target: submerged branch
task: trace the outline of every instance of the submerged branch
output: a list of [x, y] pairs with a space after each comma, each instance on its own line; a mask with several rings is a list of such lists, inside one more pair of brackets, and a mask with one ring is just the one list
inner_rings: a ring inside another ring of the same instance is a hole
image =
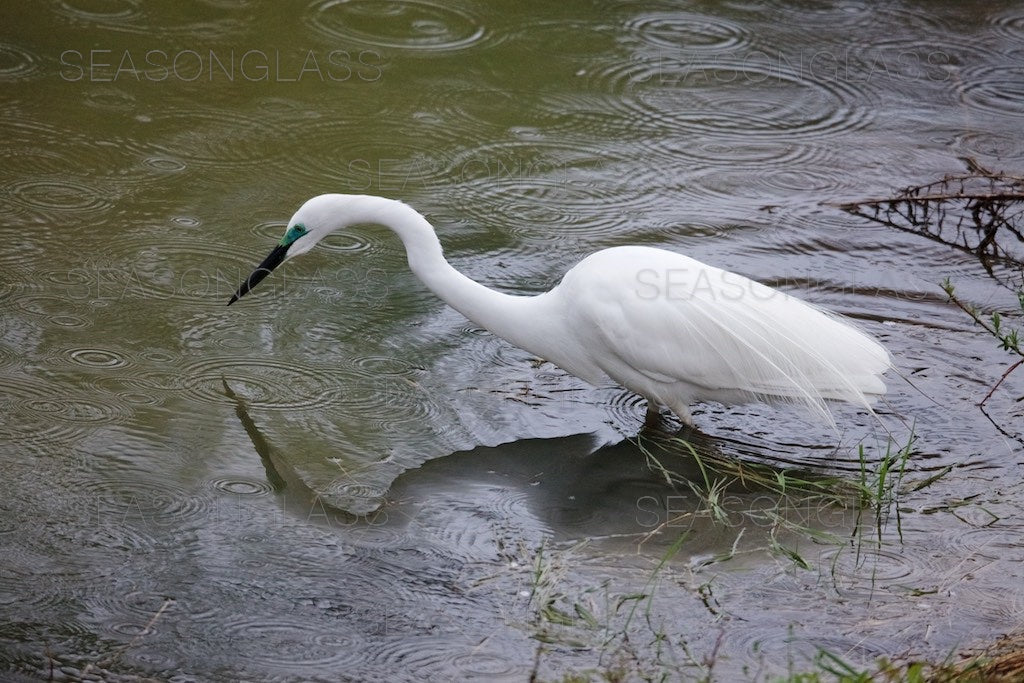
[[997, 382], [993, 385], [989, 391], [979, 404], [979, 406], [984, 406], [985, 402], [992, 396], [995, 391], [1010, 374], [1024, 363], [1024, 358], [1017, 361], [1008, 368], [1002, 375]]
[[[909, 199], [918, 202], [938, 202], [964, 199], [982, 201], [1024, 201], [1024, 189], [1017, 191], [990, 193], [966, 193], [962, 192], [942, 193], [919, 195], [915, 194], [908, 197], [869, 198], [853, 202], [829, 202], [825, 204], [849, 211], [853, 211], [864, 206], [878, 206], [889, 205], [895, 202], [903, 202]], [[910, 190], [903, 190], [904, 194]]]
[[[978, 405], [982, 407], [1009, 375], [1024, 363], [1024, 349], [1021, 348], [1020, 333], [1015, 327], [1006, 332], [1000, 313], [993, 313], [987, 321], [976, 308], [966, 303], [955, 294], [955, 288], [948, 278], [941, 285], [950, 301], [972, 318], [974, 322], [997, 340], [1003, 350], [1020, 355], [1021, 359], [1012, 364], [992, 387]], [[1022, 313], [1024, 313], [1024, 292], [1018, 295]]]
[[970, 173], [958, 175], [948, 175], [934, 182], [904, 188], [890, 197], [874, 197], [851, 202], [830, 202], [826, 204], [880, 224], [924, 237], [978, 257], [987, 273], [1005, 287], [1015, 291], [1024, 286], [1024, 177], [990, 171], [972, 159], [963, 159]]

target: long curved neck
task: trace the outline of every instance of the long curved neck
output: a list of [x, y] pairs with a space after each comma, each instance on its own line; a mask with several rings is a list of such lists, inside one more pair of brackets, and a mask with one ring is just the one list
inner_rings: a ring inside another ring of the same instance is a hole
[[536, 344], [527, 330], [533, 330], [539, 322], [536, 309], [537, 297], [508, 295], [488, 288], [459, 272], [445, 260], [441, 245], [432, 226], [421, 214], [402, 202], [378, 197], [364, 196], [356, 199], [346, 208], [347, 222], [380, 224], [392, 230], [404, 243], [410, 268], [424, 284], [440, 298], [470, 320], [499, 336], [529, 350]]

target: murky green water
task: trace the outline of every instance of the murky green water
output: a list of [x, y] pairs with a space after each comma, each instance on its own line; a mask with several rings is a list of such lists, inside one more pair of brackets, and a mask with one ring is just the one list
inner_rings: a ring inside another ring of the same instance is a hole
[[[712, 661], [716, 676], [757, 678], [804, 666], [820, 647], [859, 664], [883, 655], [936, 657], [1018, 628], [1024, 615], [1021, 381], [1016, 374], [986, 403], [991, 422], [974, 406], [1006, 367], [1007, 358], [946, 300], [937, 284], [949, 275], [968, 301], [1009, 313], [1015, 299], [971, 256], [933, 241], [872, 225], [822, 204], [873, 196], [963, 170], [962, 156], [1019, 174], [1024, 167], [1024, 10], [1016, 3], [561, 3], [494, 7], [481, 3], [331, 1], [297, 5], [74, 0], [8, 7], [0, 34], [0, 236], [0, 434], [5, 454], [0, 489], [0, 663], [7, 676], [144, 676], [162, 679], [522, 680], [610, 666], [697, 674]], [[351, 230], [277, 273], [230, 310], [224, 304], [306, 198], [324, 192], [363, 192], [401, 198], [431, 217], [451, 260], [473, 277], [509, 292], [539, 292], [593, 249], [632, 242], [668, 247], [785, 289], [858, 319], [890, 348], [899, 367], [879, 420], [840, 408], [838, 435], [783, 410], [699, 406], [702, 448], [746, 461], [858, 476], [857, 444], [875, 461], [886, 450], [886, 428], [905, 443], [911, 423], [918, 438], [904, 479], [917, 482], [953, 466], [935, 485], [902, 494], [880, 533], [848, 511], [755, 491], [728, 493], [729, 519], [715, 521], [690, 493], [669, 488], [630, 440], [640, 429], [643, 403], [615, 387], [591, 388], [482, 332], [434, 299], [407, 271], [399, 242], [382, 230]], [[643, 619], [627, 617], [637, 592], [655, 596]], [[653, 582], [651, 573], [685, 528], [691, 531]], [[739, 513], [782, 508], [791, 525]], [[541, 609], [549, 599], [570, 618]]]

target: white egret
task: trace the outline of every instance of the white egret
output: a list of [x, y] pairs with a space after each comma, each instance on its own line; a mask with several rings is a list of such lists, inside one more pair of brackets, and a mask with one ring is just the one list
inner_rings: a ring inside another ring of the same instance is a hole
[[494, 291], [460, 273], [446, 261], [434, 228], [422, 215], [400, 201], [365, 195], [326, 194], [309, 199], [290, 219], [284, 237], [229, 301], [231, 305], [285, 261], [309, 251], [329, 233], [356, 224], [380, 224], [394, 231], [404, 244], [410, 268], [430, 290], [470, 320], [494, 334], [594, 385], [612, 380], [648, 399], [648, 419], [665, 406], [692, 427], [691, 403], [710, 400], [728, 404], [755, 401], [801, 404], [834, 427], [826, 400], [843, 400], [870, 409], [871, 401], [887, 391], [881, 376], [891, 365], [890, 355], [874, 338], [832, 314], [772, 288], [671, 251], [643, 246], [614, 247], [595, 252], [570, 269], [554, 289], [535, 296], [514, 296]]

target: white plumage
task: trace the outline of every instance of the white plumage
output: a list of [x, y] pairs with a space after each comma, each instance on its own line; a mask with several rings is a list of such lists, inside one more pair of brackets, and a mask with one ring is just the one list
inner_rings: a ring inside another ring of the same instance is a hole
[[611, 248], [594, 253], [572, 268], [553, 290], [536, 296], [512, 296], [493, 291], [457, 272], [445, 259], [433, 228], [421, 215], [399, 201], [360, 195], [321, 195], [310, 200], [295, 213], [280, 244], [240, 288], [229, 304], [243, 295], [280, 263], [311, 248], [328, 233], [353, 224], [376, 223], [390, 228], [404, 241], [411, 270], [442, 299], [487, 330], [595, 385], [610, 379], [648, 399], [650, 410], [665, 405], [691, 426], [690, 404], [708, 399], [728, 404], [755, 401], [792, 403], [804, 406], [828, 424], [835, 424], [825, 400], [843, 400], [869, 409], [872, 400], [886, 392], [881, 376], [892, 364], [888, 353], [877, 341], [845, 320], [777, 290], [671, 251], [637, 246]]
[[709, 399], [729, 404], [755, 400], [801, 404], [831, 424], [826, 399], [843, 400], [869, 407], [872, 397], [886, 393], [880, 375], [892, 365], [887, 351], [869, 336], [846, 322], [796, 298], [736, 274], [716, 268], [675, 252], [645, 247], [620, 247], [597, 252], [570, 270], [552, 294], [565, 303], [570, 324], [581, 336], [593, 338], [591, 357], [595, 365], [613, 380], [676, 412], [685, 421], [689, 420], [688, 404]]

